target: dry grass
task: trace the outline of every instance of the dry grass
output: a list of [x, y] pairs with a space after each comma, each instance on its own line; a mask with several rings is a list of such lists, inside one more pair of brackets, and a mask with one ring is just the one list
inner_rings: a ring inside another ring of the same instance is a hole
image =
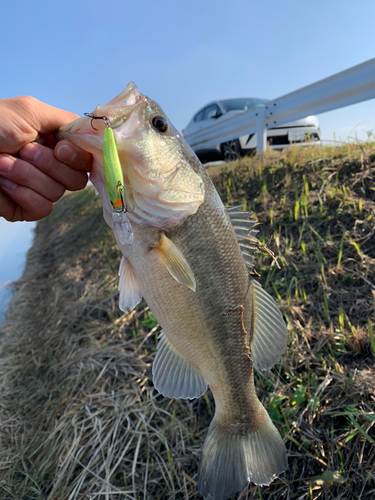
[[[113, 238], [102, 220], [100, 202], [90, 190], [64, 197], [52, 215], [38, 224], [35, 243], [29, 254], [26, 272], [17, 284], [13, 307], [1, 328], [0, 387], [2, 394], [0, 409], [0, 499], [180, 499], [196, 498], [195, 485], [199, 456], [213, 408], [211, 395], [193, 402], [167, 399], [155, 393], [151, 378], [151, 364], [155, 354], [157, 325], [144, 303], [128, 316], [118, 310], [117, 273], [120, 256]], [[210, 169], [222, 199], [229, 204], [245, 202], [261, 222], [264, 240], [279, 257], [280, 271], [268, 257], [259, 256], [257, 268], [263, 285], [279, 300], [290, 331], [288, 351], [271, 373], [257, 378], [258, 393], [284, 437], [289, 453], [289, 470], [267, 488], [250, 487], [239, 499], [375, 499], [375, 394], [374, 351], [369, 340], [375, 324], [374, 298], [375, 286], [375, 183], [375, 147], [369, 145], [334, 148], [291, 149], [284, 153], [270, 152], [261, 160], [245, 158], [227, 167]]]

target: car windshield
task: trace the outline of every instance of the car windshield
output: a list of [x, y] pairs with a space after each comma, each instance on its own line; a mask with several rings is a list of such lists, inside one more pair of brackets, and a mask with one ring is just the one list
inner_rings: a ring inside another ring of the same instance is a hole
[[232, 99], [222, 100], [219, 102], [223, 105], [227, 112], [234, 110], [242, 110], [246, 111], [252, 108], [258, 104], [262, 104], [268, 101], [268, 99], [252, 98], [236, 98]]

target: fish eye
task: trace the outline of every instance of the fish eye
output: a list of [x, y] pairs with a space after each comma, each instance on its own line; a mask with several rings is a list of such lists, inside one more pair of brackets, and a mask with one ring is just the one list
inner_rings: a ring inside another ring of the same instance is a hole
[[168, 129], [168, 123], [166, 119], [162, 116], [157, 115], [159, 116], [154, 116], [152, 120], [152, 125], [154, 129], [158, 131], [163, 133], [167, 131]]

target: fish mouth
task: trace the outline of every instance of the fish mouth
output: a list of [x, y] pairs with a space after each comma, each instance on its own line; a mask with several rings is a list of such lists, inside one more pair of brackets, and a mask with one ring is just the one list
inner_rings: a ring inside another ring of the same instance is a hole
[[54, 134], [54, 136], [57, 141], [66, 140], [70, 141], [79, 147], [93, 154], [102, 151], [103, 139], [104, 123], [100, 127], [95, 125], [96, 131], [92, 126], [92, 122], [91, 118], [84, 116], [59, 128]]
[[[132, 115], [137, 114], [138, 109], [141, 109], [145, 104], [138, 103], [134, 105], [123, 107], [99, 106], [91, 113], [87, 113], [87, 115], [59, 128], [54, 134], [56, 141], [65, 140], [69, 140], [79, 147], [95, 155], [95, 153], [102, 152], [103, 146], [103, 138], [105, 127], [110, 126], [114, 131], [128, 120]], [[131, 128], [126, 133], [126, 129], [122, 128], [122, 141], [129, 135], [133, 134]]]
[[145, 97], [139, 91], [133, 82], [131, 81], [125, 90], [107, 104], [103, 106], [97, 106], [93, 112], [61, 127], [53, 134], [57, 141], [66, 140], [70, 141], [79, 147], [93, 154], [101, 153], [103, 148], [103, 140], [104, 130], [106, 126], [110, 126], [114, 130], [119, 127], [131, 117], [137, 109], [145, 105]]

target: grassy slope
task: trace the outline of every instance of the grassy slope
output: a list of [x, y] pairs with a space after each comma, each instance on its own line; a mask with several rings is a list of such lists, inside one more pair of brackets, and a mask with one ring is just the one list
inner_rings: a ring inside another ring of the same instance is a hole
[[[164, 399], [154, 391], [150, 377], [152, 360], [155, 354], [157, 325], [144, 303], [127, 317], [118, 310], [117, 273], [120, 256], [112, 235], [102, 220], [100, 202], [89, 190], [62, 198], [52, 215], [38, 224], [35, 243], [29, 254], [26, 272], [18, 284], [12, 310], [1, 329], [0, 388], [2, 395], [0, 410], [0, 499], [87, 499], [92, 498], [177, 499], [198, 498], [194, 487], [200, 451], [214, 406], [210, 395], [193, 402]], [[336, 148], [292, 149], [285, 153], [269, 152], [263, 160], [247, 159], [210, 172], [225, 204], [245, 203], [261, 223], [261, 238], [279, 258], [280, 270], [268, 255], [258, 256], [256, 269], [265, 288], [279, 300], [291, 334], [287, 352], [270, 374], [256, 375], [258, 393], [284, 437], [289, 453], [289, 471], [265, 489], [252, 486], [240, 498], [295, 499], [371, 499], [375, 497], [375, 398], [374, 357], [369, 336], [375, 324], [374, 307], [375, 277], [375, 190], [375, 147], [368, 145]]]

